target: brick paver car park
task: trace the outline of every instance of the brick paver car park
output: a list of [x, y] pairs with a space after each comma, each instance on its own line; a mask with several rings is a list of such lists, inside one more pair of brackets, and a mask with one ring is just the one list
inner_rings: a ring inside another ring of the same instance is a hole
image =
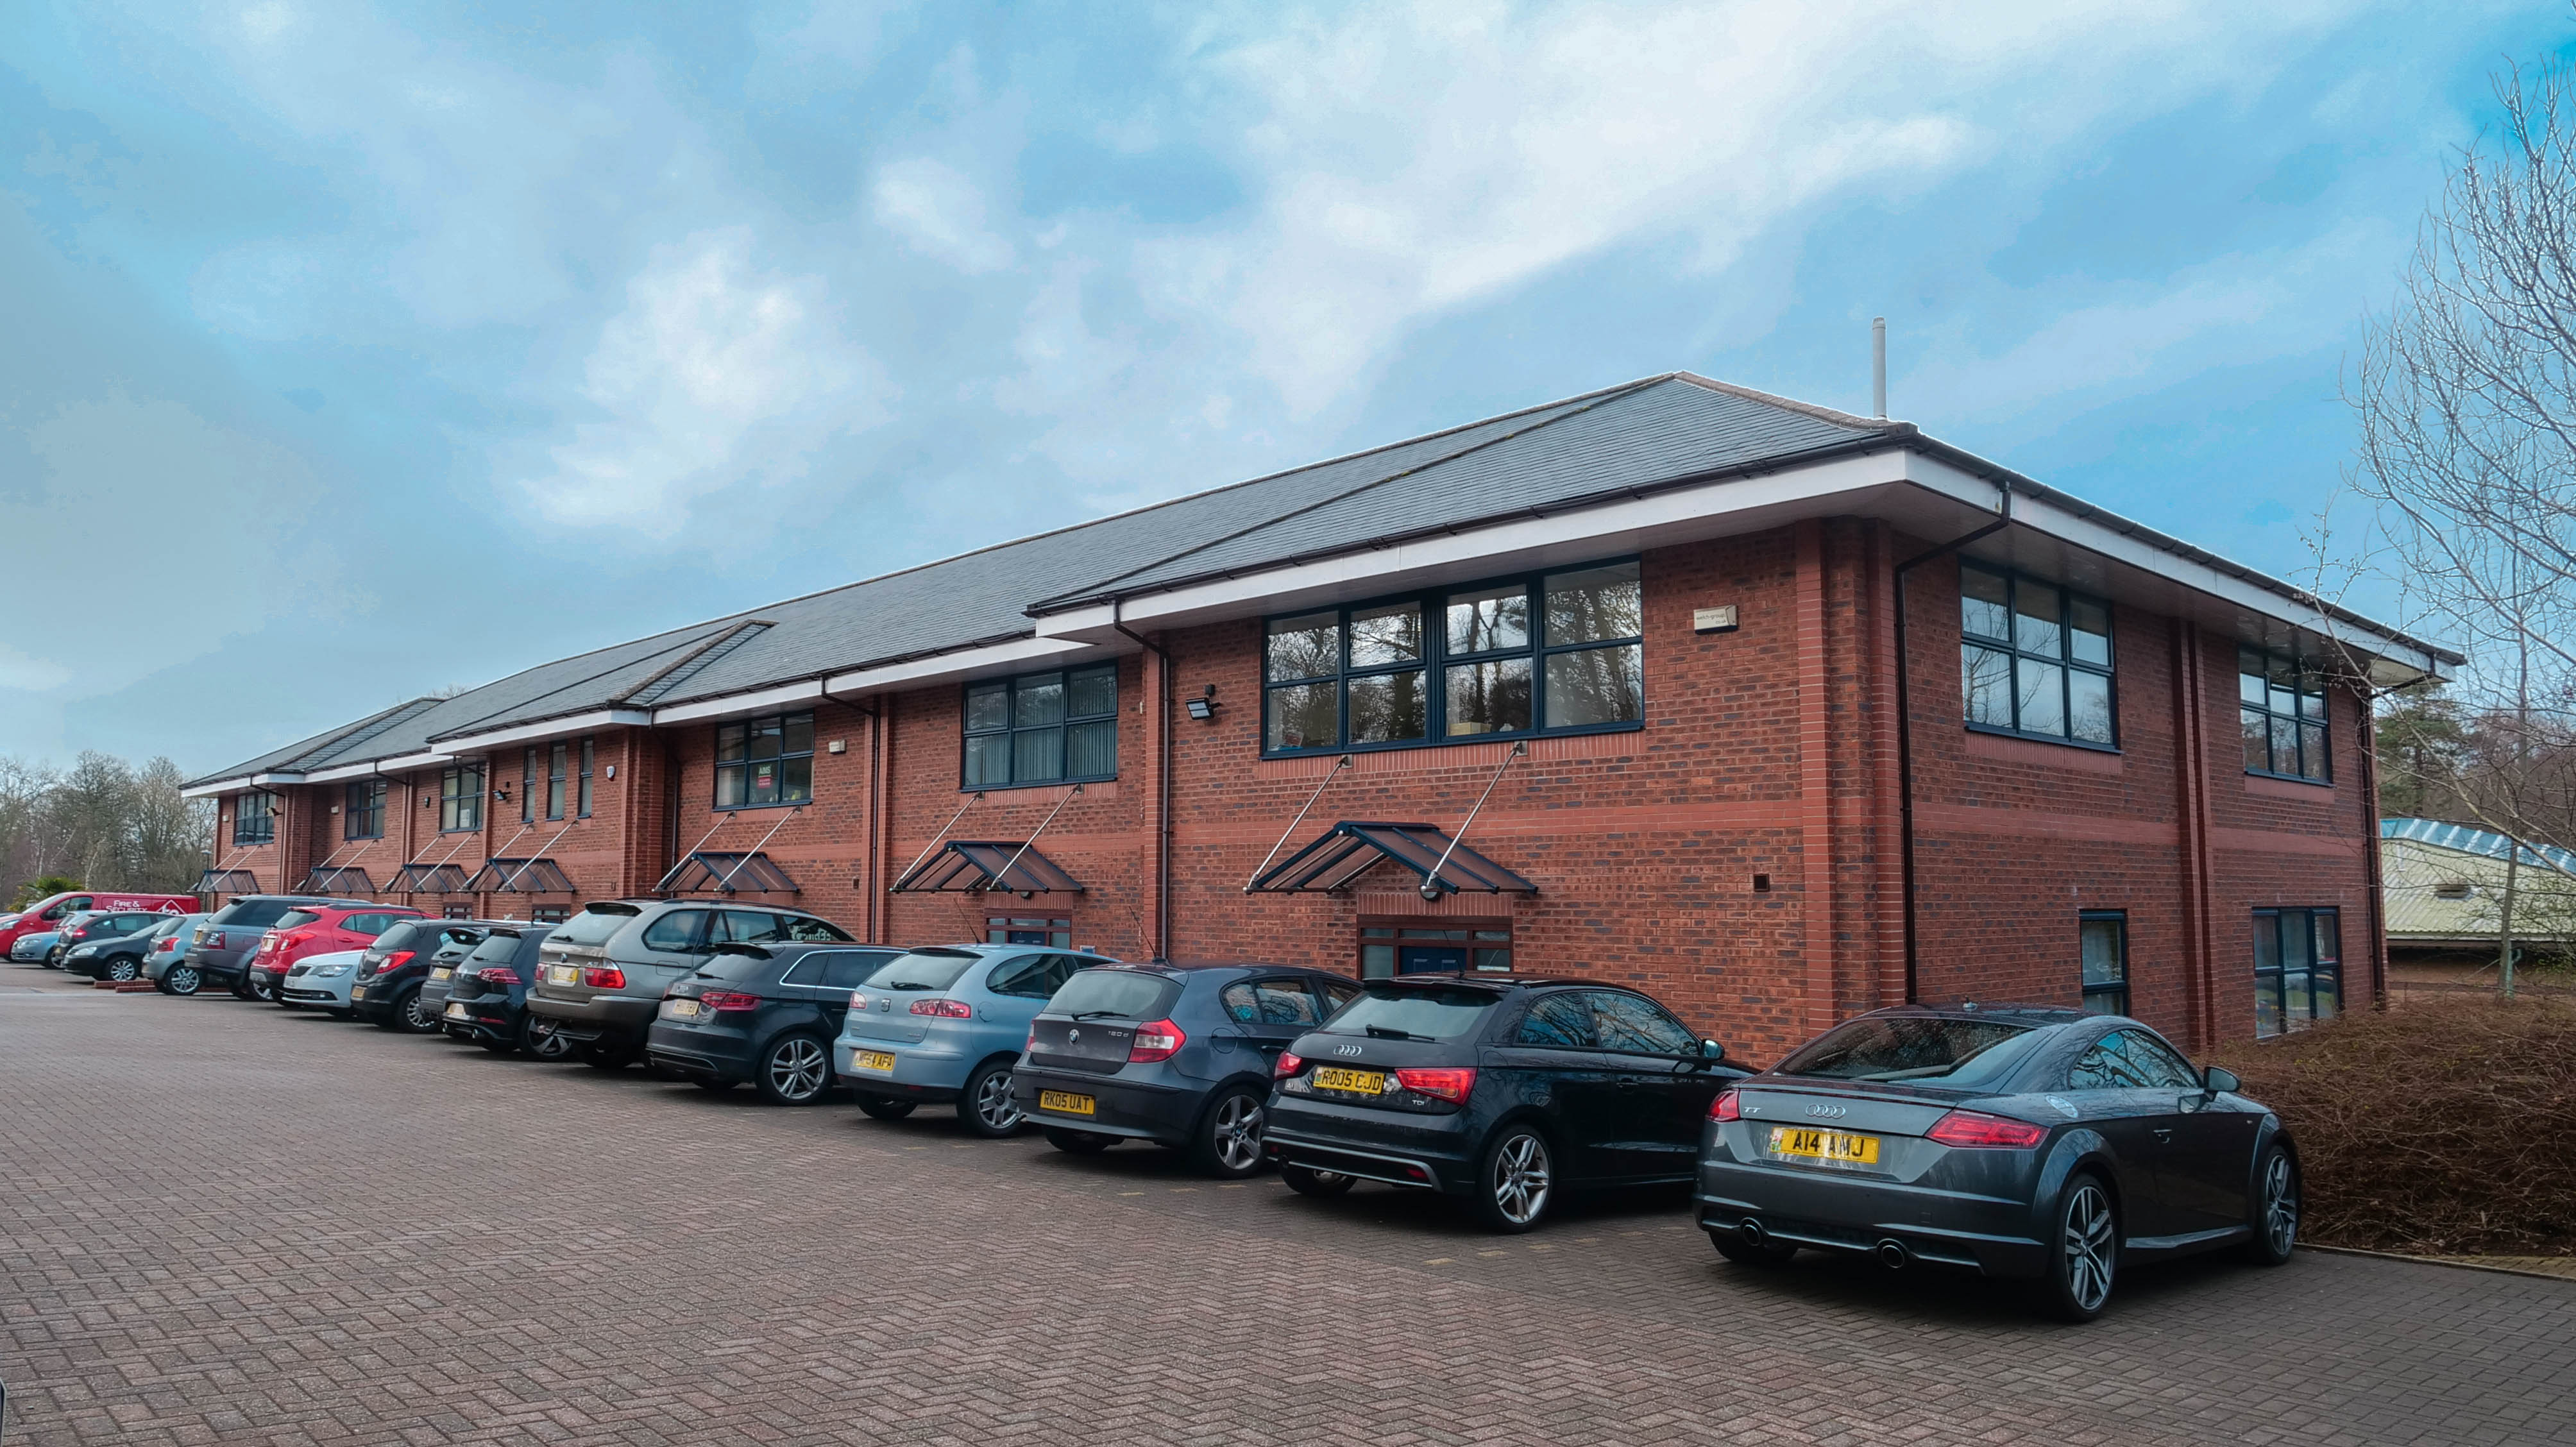
[[786, 1111], [648, 1078], [532, 1063], [238, 1002], [73, 990], [32, 970], [0, 969], [0, 1371], [9, 1391], [8, 1443], [1153, 1443], [1996, 1442], [2491, 1443], [2576, 1441], [2576, 1284], [2310, 1253], [2275, 1273], [2206, 1262], [2133, 1275], [2103, 1322], [2077, 1329], [2038, 1324], [2004, 1288], [1809, 1258], [1775, 1276], [1725, 1266], [1688, 1224], [1678, 1195], [1600, 1202], [1528, 1238], [1484, 1237], [1438, 1201], [1371, 1188], [1331, 1202], [1296, 1198], [1269, 1177], [1220, 1186], [1145, 1148], [1076, 1159], [1032, 1139], [977, 1144], [937, 1110], [889, 1127], [842, 1105]]

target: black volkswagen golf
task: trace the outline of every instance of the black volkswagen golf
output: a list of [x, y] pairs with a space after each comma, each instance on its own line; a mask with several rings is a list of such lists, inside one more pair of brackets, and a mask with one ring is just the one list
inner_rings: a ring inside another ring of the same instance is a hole
[[804, 1105], [818, 1101], [833, 1084], [831, 1045], [840, 1032], [853, 991], [882, 966], [906, 953], [902, 950], [819, 943], [723, 944], [693, 973], [674, 983], [661, 1001], [645, 1042], [648, 1062], [719, 1091], [748, 1080], [773, 1104]]
[[1201, 1170], [1228, 1178], [1248, 1177], [1260, 1168], [1266, 1107], [1275, 1060], [1296, 1037], [1314, 1028], [1360, 992], [1356, 980], [1300, 967], [1231, 963], [1153, 964], [1090, 967], [1071, 976], [1032, 1023], [1022, 1060], [1012, 1071], [1012, 1091], [1021, 1110], [1057, 1148], [1076, 1153], [1098, 1152], [1126, 1139], [1142, 1139], [1189, 1152]]
[[1278, 1059], [1266, 1143], [1288, 1186], [1309, 1195], [1337, 1194], [1362, 1178], [1464, 1196], [1487, 1228], [1509, 1232], [1529, 1231], [1568, 1188], [1688, 1181], [1693, 1173], [1702, 1119], [1721, 1088], [1747, 1072], [1725, 1065], [1718, 1042], [1697, 1038], [1657, 1002], [1639, 991], [1600, 982], [1499, 975], [1417, 974], [1366, 982], [1359, 997]]
[[1713, 1101], [1700, 1160], [1697, 1217], [1720, 1253], [1743, 1264], [1782, 1264], [1802, 1248], [1869, 1253], [1892, 1268], [1922, 1262], [2035, 1280], [2050, 1312], [2080, 1322], [2102, 1311], [2118, 1268], [2131, 1261], [2235, 1246], [2257, 1264], [2287, 1261], [2297, 1234], [2299, 1179], [2295, 1145], [2271, 1111], [2235, 1093], [2238, 1081], [2223, 1069], [2197, 1070], [2155, 1031], [2135, 1020], [2047, 1007], [1890, 1007], [1848, 1020]]

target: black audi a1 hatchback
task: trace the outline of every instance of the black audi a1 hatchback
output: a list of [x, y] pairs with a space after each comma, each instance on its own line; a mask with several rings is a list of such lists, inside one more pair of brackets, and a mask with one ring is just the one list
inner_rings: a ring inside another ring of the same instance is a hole
[[2051, 1006], [1894, 1006], [1849, 1019], [1714, 1099], [1701, 1152], [1697, 1216], [1719, 1253], [1742, 1264], [1779, 1265], [1804, 1248], [1870, 1254], [1892, 1268], [1924, 1263], [2034, 1281], [2050, 1314], [2082, 1322], [2102, 1311], [2119, 1268], [2136, 1261], [2232, 1247], [2259, 1265], [2286, 1262], [2296, 1241], [2300, 1195], [2296, 1147], [2274, 1112], [2237, 1093], [2237, 1079], [2217, 1066], [2201, 1070], [2144, 1023]]
[[1360, 993], [1358, 981], [1312, 968], [1238, 963], [1156, 963], [1096, 966], [1073, 974], [1032, 1022], [1023, 1056], [1012, 1072], [1012, 1090], [1021, 1110], [1058, 1149], [1080, 1154], [1101, 1151], [1125, 1139], [1141, 1139], [1188, 1152], [1200, 1170], [1226, 1178], [1248, 1177], [1263, 1165], [1262, 1142], [1274, 1064], [1286, 1047]]
[[1310, 1195], [1338, 1194], [1363, 1179], [1463, 1196], [1487, 1228], [1516, 1233], [1537, 1226], [1567, 1189], [1688, 1181], [1694, 1172], [1702, 1120], [1718, 1091], [1747, 1072], [1725, 1064], [1719, 1043], [1694, 1036], [1672, 1013], [1642, 992], [1602, 982], [1499, 975], [1415, 974], [1366, 982], [1359, 997], [1279, 1057], [1265, 1143], [1291, 1189]]
[[771, 1104], [812, 1105], [833, 1085], [831, 1045], [840, 1032], [854, 990], [904, 950], [821, 943], [720, 944], [697, 970], [669, 987], [647, 1032], [646, 1055], [650, 1064], [719, 1091], [749, 1080]]

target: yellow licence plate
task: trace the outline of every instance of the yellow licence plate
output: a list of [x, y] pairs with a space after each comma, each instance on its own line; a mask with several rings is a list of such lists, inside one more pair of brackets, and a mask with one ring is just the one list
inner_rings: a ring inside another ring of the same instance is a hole
[[853, 1065], [855, 1069], [887, 1073], [891, 1073], [896, 1069], [897, 1059], [894, 1053], [862, 1050], [853, 1053]]
[[353, 986], [351, 993], [352, 999], [361, 999], [365, 997], [367, 993], [367, 987], [363, 986]]
[[1387, 1077], [1384, 1073], [1331, 1067], [1322, 1067], [1314, 1070], [1311, 1083], [1317, 1088], [1371, 1094], [1382, 1094]]
[[1040, 1091], [1039, 1104], [1041, 1109], [1056, 1112], [1092, 1116], [1096, 1114], [1096, 1099], [1088, 1095], [1056, 1091]]
[[666, 1013], [672, 1018], [696, 1018], [701, 1010], [700, 1002], [694, 999], [672, 999], [665, 1004]]
[[549, 984], [560, 985], [577, 985], [580, 980], [580, 971], [577, 966], [553, 965], [546, 968], [546, 979]]
[[1807, 1158], [1842, 1165], [1873, 1165], [1879, 1161], [1880, 1141], [1879, 1137], [1834, 1131], [1775, 1126], [1770, 1133], [1769, 1148], [1773, 1154]]
[[463, 1003], [451, 1003], [446, 1008], [444, 1014], [446, 1018], [462, 1020], [469, 1018], [469, 1011]]
[[452, 967], [442, 967], [432, 971], [429, 978], [435, 982], [442, 982], [450, 979], [453, 973]]

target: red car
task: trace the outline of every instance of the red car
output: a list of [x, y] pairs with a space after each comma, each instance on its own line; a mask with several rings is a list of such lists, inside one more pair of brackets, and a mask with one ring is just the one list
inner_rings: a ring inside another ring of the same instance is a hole
[[55, 931], [63, 920], [75, 913], [86, 911], [145, 912], [164, 914], [188, 914], [200, 909], [196, 895], [83, 890], [54, 894], [27, 907], [12, 922], [0, 926], [0, 959], [5, 959], [21, 934]]
[[424, 912], [416, 908], [358, 903], [335, 904], [311, 903], [290, 909], [265, 933], [248, 965], [248, 981], [255, 998], [284, 1003], [278, 989], [295, 963], [308, 955], [364, 949], [399, 920], [425, 918]]

